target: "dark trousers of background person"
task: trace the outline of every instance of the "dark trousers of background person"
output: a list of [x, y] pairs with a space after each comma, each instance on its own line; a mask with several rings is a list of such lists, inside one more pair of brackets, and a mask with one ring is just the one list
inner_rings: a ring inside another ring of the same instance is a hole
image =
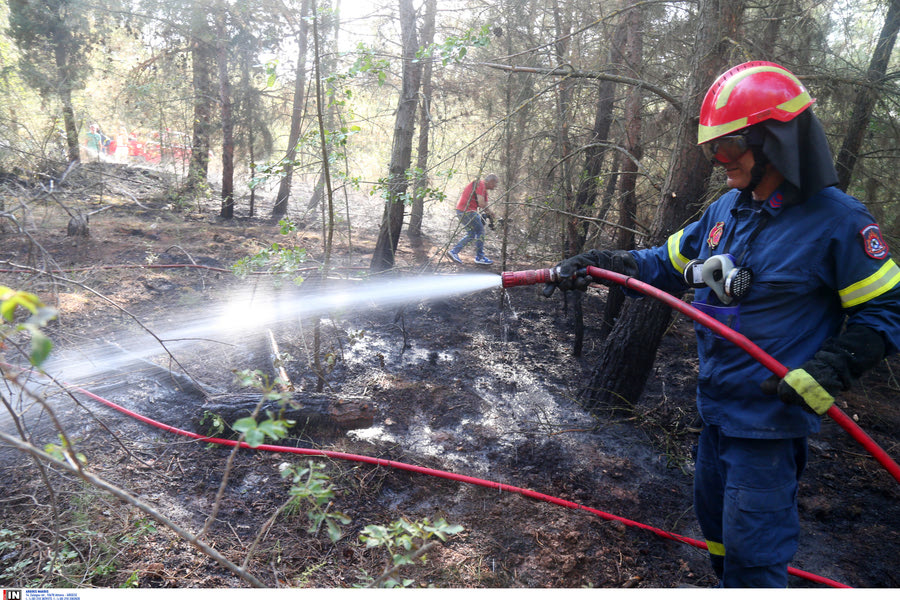
[[457, 243], [452, 250], [453, 254], [458, 254], [464, 247], [474, 240], [476, 249], [476, 258], [482, 258], [484, 255], [484, 222], [482, 216], [476, 211], [466, 211], [456, 210], [457, 216], [468, 233]]

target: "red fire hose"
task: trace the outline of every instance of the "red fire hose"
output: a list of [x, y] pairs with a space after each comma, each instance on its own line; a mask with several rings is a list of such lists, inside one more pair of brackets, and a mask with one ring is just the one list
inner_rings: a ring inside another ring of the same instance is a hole
[[[683, 301], [659, 289], [634, 278], [611, 271], [594, 267], [587, 267], [587, 275], [622, 285], [663, 302], [737, 345], [777, 376], [783, 378], [790, 370], [746, 337]], [[868, 451], [896, 480], [900, 483], [900, 466], [867, 434], [845, 413], [833, 404], [826, 413]], [[507, 272], [501, 274], [503, 288], [557, 281], [557, 275], [550, 269]]]
[[[74, 388], [73, 391], [83, 394], [111, 408], [140, 421], [171, 433], [210, 443], [231, 447], [238, 446], [252, 450], [294, 454], [308, 456], [319, 456], [386, 467], [493, 489], [503, 492], [514, 493], [536, 500], [542, 501], [575, 510], [583, 510], [609, 521], [617, 521], [627, 526], [649, 531], [661, 537], [677, 541], [705, 550], [708, 546], [705, 542], [628, 519], [567, 500], [528, 489], [470, 476], [374, 457], [327, 450], [281, 446], [264, 444], [254, 447], [246, 443], [227, 439], [207, 437], [165, 424], [125, 408], [106, 399], [81, 388]], [[788, 574], [835, 588], [848, 588], [849, 586], [826, 577], [788, 566]]]

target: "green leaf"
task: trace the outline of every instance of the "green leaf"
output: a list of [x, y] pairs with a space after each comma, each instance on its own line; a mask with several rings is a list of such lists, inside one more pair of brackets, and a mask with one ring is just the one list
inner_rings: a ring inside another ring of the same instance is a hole
[[255, 448], [263, 444], [265, 440], [265, 436], [261, 431], [257, 429], [249, 430], [245, 435], [245, 441], [251, 448]]
[[251, 417], [247, 417], [240, 419], [233, 424], [233, 428], [240, 433], [245, 433], [257, 427], [257, 424], [255, 419]]
[[263, 435], [267, 435], [274, 440], [277, 440], [286, 436], [288, 432], [289, 427], [293, 425], [295, 421], [283, 420], [275, 420], [269, 419], [259, 424], [259, 430]]
[[53, 345], [50, 339], [38, 329], [34, 328], [31, 333], [31, 350], [29, 358], [30, 363], [34, 366], [40, 366], [48, 357], [52, 349]]

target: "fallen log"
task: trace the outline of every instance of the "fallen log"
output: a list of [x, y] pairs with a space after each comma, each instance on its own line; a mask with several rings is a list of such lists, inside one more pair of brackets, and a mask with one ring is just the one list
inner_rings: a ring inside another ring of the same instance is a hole
[[[290, 432], [331, 434], [345, 432], [349, 430], [371, 427], [374, 422], [375, 411], [373, 402], [369, 398], [357, 397], [339, 397], [328, 394], [294, 393], [283, 407], [271, 400], [266, 400], [259, 412], [258, 422], [268, 419], [267, 410], [279, 418], [291, 420], [295, 423]], [[195, 430], [201, 432], [209, 430], [209, 414], [216, 415], [229, 425], [240, 419], [251, 416], [262, 399], [262, 394], [222, 394], [210, 396], [201, 406], [199, 414], [194, 417]]]

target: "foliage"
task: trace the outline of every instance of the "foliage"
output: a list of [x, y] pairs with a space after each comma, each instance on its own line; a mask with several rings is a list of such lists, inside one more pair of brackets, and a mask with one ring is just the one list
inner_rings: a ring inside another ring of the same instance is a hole
[[439, 56], [444, 67], [450, 62], [461, 63], [467, 56], [470, 48], [483, 48], [489, 46], [491, 39], [491, 25], [485, 24], [479, 28], [467, 30], [464, 34], [448, 36], [442, 43], [432, 45], [425, 48], [421, 48], [417, 54], [417, 59], [428, 59]]
[[[56, 318], [57, 310], [47, 306], [34, 294], [13, 289], [0, 285], [0, 341], [5, 341], [9, 339], [13, 331], [26, 332], [30, 337], [30, 350], [28, 357], [32, 365], [39, 366], [44, 362], [49, 355], [52, 348], [52, 342], [42, 329], [51, 320]], [[29, 314], [23, 322], [15, 323], [17, 308]]]
[[208, 411], [204, 411], [199, 422], [201, 426], [205, 425], [207, 426], [205, 434], [209, 437], [218, 437], [222, 435], [225, 430], [226, 424], [224, 420], [220, 415]]
[[330, 477], [323, 473], [324, 465], [310, 460], [306, 466], [292, 465], [284, 463], [279, 467], [282, 478], [291, 480], [293, 484], [289, 492], [291, 499], [287, 510], [289, 514], [301, 510], [303, 506], [309, 506], [306, 513], [310, 523], [308, 530], [310, 534], [316, 534], [324, 524], [327, 535], [333, 542], [337, 542], [342, 536], [341, 525], [349, 524], [352, 520], [342, 513], [328, 511], [335, 497], [334, 489], [330, 482]]
[[[270, 247], [262, 250], [254, 255], [240, 259], [232, 266], [232, 270], [238, 277], [245, 277], [253, 272], [264, 271], [281, 274], [290, 274], [300, 269], [307, 259], [307, 251], [303, 248], [295, 248], [285, 247], [277, 243], [272, 243]], [[297, 277], [294, 282], [299, 283], [303, 282], [303, 277]]]
[[329, 83], [333, 83], [341, 79], [352, 78], [360, 74], [368, 74], [374, 76], [379, 86], [384, 85], [387, 79], [390, 66], [390, 61], [380, 55], [372, 48], [363, 43], [359, 43], [356, 49], [356, 57], [355, 61], [348, 70], [345, 75], [332, 75], [329, 79]]
[[[411, 205], [417, 199], [443, 202], [447, 197], [442, 189], [425, 186], [419, 187], [409, 185], [403, 193], [396, 193], [396, 183], [389, 178], [380, 178], [369, 194], [378, 195], [385, 201], [402, 202], [407, 205]], [[416, 167], [411, 167], [404, 172], [405, 181], [410, 182], [422, 181], [424, 177], [422, 170]]]
[[[325, 131], [325, 140], [328, 151], [328, 158], [330, 165], [339, 165], [347, 156], [348, 143], [352, 137], [363, 130], [355, 124], [349, 126], [341, 126], [335, 129]], [[291, 169], [303, 167], [307, 159], [300, 157], [292, 160], [285, 156], [278, 160], [259, 165], [252, 165], [258, 168], [256, 175], [248, 182], [251, 189], [259, 187], [272, 178], [281, 178]], [[308, 132], [299, 138], [295, 149], [299, 152], [306, 150], [310, 151], [314, 154], [320, 152], [318, 146], [320, 142], [319, 132], [316, 130]], [[338, 171], [336, 175], [342, 177], [349, 177], [348, 173]]]
[[83, 453], [75, 452], [67, 438], [60, 433], [58, 437], [60, 444], [47, 444], [44, 448], [45, 452], [57, 459], [64, 461], [68, 459], [74, 459], [83, 465], [87, 462], [87, 458]]
[[[286, 436], [288, 431], [296, 422], [282, 418], [271, 411], [266, 411], [267, 419], [258, 422], [255, 415], [240, 419], [231, 425], [234, 430], [244, 435], [244, 439], [249, 446], [255, 448], [264, 443], [267, 437], [276, 441]], [[278, 378], [270, 382], [269, 377], [257, 369], [252, 371], [239, 371], [235, 373], [239, 383], [245, 387], [249, 387], [263, 391], [263, 400], [270, 400], [278, 403], [283, 407], [290, 400], [290, 394], [277, 391], [276, 386], [282, 383]]]
[[409, 587], [414, 581], [410, 579], [397, 579], [397, 573], [401, 567], [414, 564], [418, 561], [427, 562], [426, 552], [435, 539], [444, 542], [451, 536], [463, 531], [462, 526], [448, 524], [442, 517], [433, 524], [426, 518], [412, 523], [401, 518], [387, 526], [369, 525], [365, 527], [360, 535], [360, 540], [364, 542], [367, 548], [384, 548], [390, 556], [390, 567], [377, 579], [367, 581], [368, 584], [386, 587]]
[[[103, 521], [95, 513], [95, 495], [88, 494], [82, 508], [78, 508], [72, 516], [79, 525], [67, 531], [58, 550], [41, 568], [46, 579], [37, 578], [34, 566], [34, 560], [23, 556], [23, 551], [32, 541], [25, 532], [4, 528], [0, 529], [0, 557], [22, 557], [0, 567], [0, 581], [8, 587], [19, 587], [26, 583], [30, 587], [36, 587], [43, 581], [44, 586], [55, 587], [70, 587], [73, 580], [87, 583], [101, 581], [116, 573], [119, 568], [119, 562], [126, 549], [145, 543], [146, 539], [157, 532], [154, 522], [145, 518], [130, 521], [122, 531], [113, 533], [102, 531]], [[139, 583], [138, 573], [132, 573], [124, 587], [137, 587]]]
[[27, 81], [46, 94], [62, 89], [78, 89], [82, 87], [92, 68], [87, 58], [94, 40], [90, 5], [80, 0], [48, 0], [44, 2], [31, 2], [27, 0], [10, 0], [9, 32], [22, 52], [20, 56], [20, 69]]

